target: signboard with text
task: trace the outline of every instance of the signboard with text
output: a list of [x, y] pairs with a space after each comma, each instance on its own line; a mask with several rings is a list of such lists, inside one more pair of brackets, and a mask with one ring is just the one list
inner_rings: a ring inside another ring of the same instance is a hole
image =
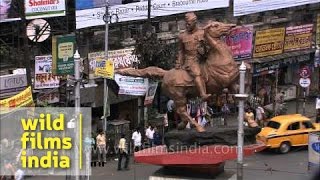
[[59, 81], [60, 77], [52, 74], [52, 56], [50, 55], [46, 55], [48, 56], [36, 56], [35, 59], [35, 72], [34, 89], [57, 88], [58, 86], [59, 88]]
[[65, 0], [57, 0], [45, 1], [29, 0], [25, 0], [25, 10], [26, 18], [29, 19], [43, 18], [50, 17], [65, 16], [66, 7], [65, 3], [66, 4]]
[[258, 31], [256, 33], [253, 57], [257, 58], [258, 57], [263, 57], [273, 55], [281, 54], [283, 51], [284, 40], [285, 34], [285, 28], [272, 28], [274, 29], [270, 29]]
[[[133, 54], [134, 48], [124, 48], [126, 49], [112, 50], [108, 51], [108, 59], [112, 61], [113, 61], [114, 67], [115, 70], [127, 68], [132, 68], [135, 62], [138, 62], [138, 60], [137, 56]], [[88, 54], [89, 66], [89, 74], [95, 74], [95, 70], [98, 64], [100, 64], [100, 62], [104, 61], [105, 57], [105, 55], [104, 51], [100, 51], [102, 52], [93, 52]]]
[[237, 60], [251, 58], [252, 54], [252, 42], [253, 30], [253, 26], [248, 26], [244, 27], [241, 27], [233, 29], [228, 36], [225, 37], [225, 40], [227, 44], [231, 49], [233, 54], [234, 59]]
[[3, 93], [9, 92], [16, 91], [24, 89], [27, 85], [27, 78], [26, 74], [10, 74], [8, 75], [0, 76], [0, 94]]
[[148, 79], [146, 78], [136, 77], [124, 76], [117, 74], [115, 74], [115, 80], [119, 86], [119, 92], [118, 94], [130, 95], [137, 96], [143, 96], [146, 94], [148, 87]]
[[313, 24], [308, 24], [304, 25], [287, 27], [286, 29], [286, 33], [284, 47], [284, 51], [292, 51], [296, 50], [307, 49], [311, 47], [312, 42], [312, 38]]
[[52, 52], [53, 64], [52, 66], [53, 70], [53, 74], [58, 75], [73, 75], [74, 73], [74, 60], [73, 56], [75, 51], [75, 36], [73, 35], [66, 35], [62, 36], [53, 36], [52, 41]]
[[104, 60], [100, 61], [100, 62], [95, 65], [97, 65], [95, 69], [95, 75], [101, 77], [110, 79], [114, 79], [114, 65], [113, 61], [109, 60], [105, 61], [106, 60]]
[[151, 105], [154, 99], [154, 97], [156, 93], [158, 85], [158, 82], [154, 81], [151, 82], [149, 79], [149, 83], [148, 90], [147, 90], [144, 102], [145, 107], [147, 105]]
[[[50, 17], [65, 16], [66, 12], [66, 1], [64, 0], [24, 0], [24, 3], [25, 9], [26, 19], [30, 19], [45, 18]], [[19, 8], [20, 4], [19, 4], [22, 0], [0, 0], [0, 22], [7, 22], [21, 20], [20, 15]]]
[[[183, 1], [161, 0], [151, 0], [151, 18], [162, 16], [165, 16], [193, 11], [197, 11], [204, 10], [229, 7], [229, 1], [225, 0], [193, 0]], [[103, 16], [105, 13], [104, 3], [101, 2], [101, 0], [76, 0], [76, 29], [78, 29], [95, 26], [104, 25]], [[134, 2], [126, 3], [128, 1], [114, 0], [109, 2], [110, 6], [109, 10], [111, 19], [113, 23], [117, 21], [119, 22], [148, 19], [148, 1], [144, 0], [139, 2]]]
[[234, 0], [234, 16], [240, 16], [250, 14], [267, 11], [290, 7], [299, 6], [307, 4], [319, 3], [319, 0]]

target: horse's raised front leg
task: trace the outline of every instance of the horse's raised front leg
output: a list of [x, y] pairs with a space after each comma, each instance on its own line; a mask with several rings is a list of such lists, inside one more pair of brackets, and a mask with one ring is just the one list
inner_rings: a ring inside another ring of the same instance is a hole
[[178, 129], [185, 129], [186, 126], [188, 122], [192, 125], [194, 125], [195, 126], [197, 131], [200, 132], [204, 132], [205, 130], [202, 126], [197, 123], [187, 112], [187, 107], [186, 109], [187, 102], [186, 98], [183, 99], [175, 100], [176, 111], [180, 117], [182, 121], [178, 126]]

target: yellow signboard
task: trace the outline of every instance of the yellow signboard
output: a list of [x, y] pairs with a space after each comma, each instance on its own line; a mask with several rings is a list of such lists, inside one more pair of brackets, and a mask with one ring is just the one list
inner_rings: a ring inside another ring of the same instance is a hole
[[0, 100], [0, 107], [1, 109], [0, 114], [9, 112], [9, 109], [7, 108], [25, 107], [30, 107], [28, 106], [33, 105], [32, 91], [30, 85], [28, 88], [16, 95], [6, 99]]
[[320, 14], [318, 14], [317, 16], [317, 20], [316, 35], [316, 44], [319, 45], [320, 45]]
[[307, 49], [311, 47], [312, 42], [312, 38], [313, 24], [308, 24], [304, 25], [287, 27], [286, 29], [286, 33], [284, 47], [284, 51], [292, 51], [296, 50]]
[[114, 79], [114, 65], [113, 61], [109, 60], [105, 61], [101, 61], [97, 62], [95, 70], [95, 74], [96, 76], [100, 76], [104, 78], [113, 79]]
[[258, 57], [263, 57], [271, 55], [281, 54], [283, 51], [284, 40], [285, 34], [285, 28], [272, 28], [274, 29], [270, 29], [258, 31], [256, 33], [255, 41], [254, 52], [253, 57], [257, 58]]

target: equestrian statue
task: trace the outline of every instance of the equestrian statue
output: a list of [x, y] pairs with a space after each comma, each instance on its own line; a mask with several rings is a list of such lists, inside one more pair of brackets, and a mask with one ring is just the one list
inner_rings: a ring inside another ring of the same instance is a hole
[[[204, 27], [197, 27], [197, 16], [192, 12], [190, 12], [185, 14], [186, 30], [179, 35], [179, 48], [175, 68], [168, 70], [152, 66], [142, 69], [132, 69], [134, 68], [118, 70], [116, 73], [124, 75], [139, 77], [145, 77], [162, 78], [162, 90], [167, 96], [174, 100], [176, 113], [181, 117], [182, 121], [178, 126], [178, 129], [184, 129], [188, 122], [195, 127], [198, 132], [202, 132], [205, 131], [203, 127], [198, 124], [187, 112], [187, 104], [188, 98], [197, 97], [201, 97], [204, 102], [214, 94], [220, 94], [224, 88], [228, 88], [230, 93], [237, 93], [238, 88], [237, 83], [239, 76], [239, 69], [237, 64], [234, 60], [231, 50], [221, 38], [223, 36], [229, 34], [232, 29], [237, 26], [234, 24], [228, 24], [219, 22], [211, 21]], [[248, 64], [246, 68], [250, 68]]]

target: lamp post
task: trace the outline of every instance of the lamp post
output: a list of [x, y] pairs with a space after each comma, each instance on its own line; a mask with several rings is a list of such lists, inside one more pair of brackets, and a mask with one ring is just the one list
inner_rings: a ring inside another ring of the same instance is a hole
[[75, 154], [75, 158], [74, 162], [75, 162], [74, 166], [75, 170], [75, 179], [78, 180], [79, 180], [80, 171], [79, 168], [79, 147], [78, 145], [79, 141], [79, 137], [77, 133], [79, 132], [79, 123], [80, 105], [80, 80], [81, 82], [80, 73], [80, 55], [78, 52], [78, 50], [77, 49], [74, 55], [74, 68], [76, 84], [75, 89], [75, 120], [76, 122], [74, 130], [75, 132], [75, 149], [74, 147]]
[[239, 94], [236, 94], [235, 97], [239, 99], [239, 103], [238, 122], [238, 134], [237, 153], [237, 180], [242, 180], [243, 178], [243, 151], [244, 131], [243, 127], [244, 115], [244, 101], [248, 96], [249, 95], [245, 94], [245, 79], [246, 67], [244, 63], [245, 62], [242, 62], [239, 68], [240, 72], [240, 89]]
[[[109, 1], [107, 0], [105, 0], [105, 14], [104, 18], [105, 24], [105, 61], [109, 60], [108, 59], [108, 38], [109, 20]], [[104, 76], [104, 100], [103, 117], [104, 124], [103, 128], [105, 133], [106, 133], [107, 127], [107, 110], [108, 92], [109, 89], [107, 84], [107, 80]]]

